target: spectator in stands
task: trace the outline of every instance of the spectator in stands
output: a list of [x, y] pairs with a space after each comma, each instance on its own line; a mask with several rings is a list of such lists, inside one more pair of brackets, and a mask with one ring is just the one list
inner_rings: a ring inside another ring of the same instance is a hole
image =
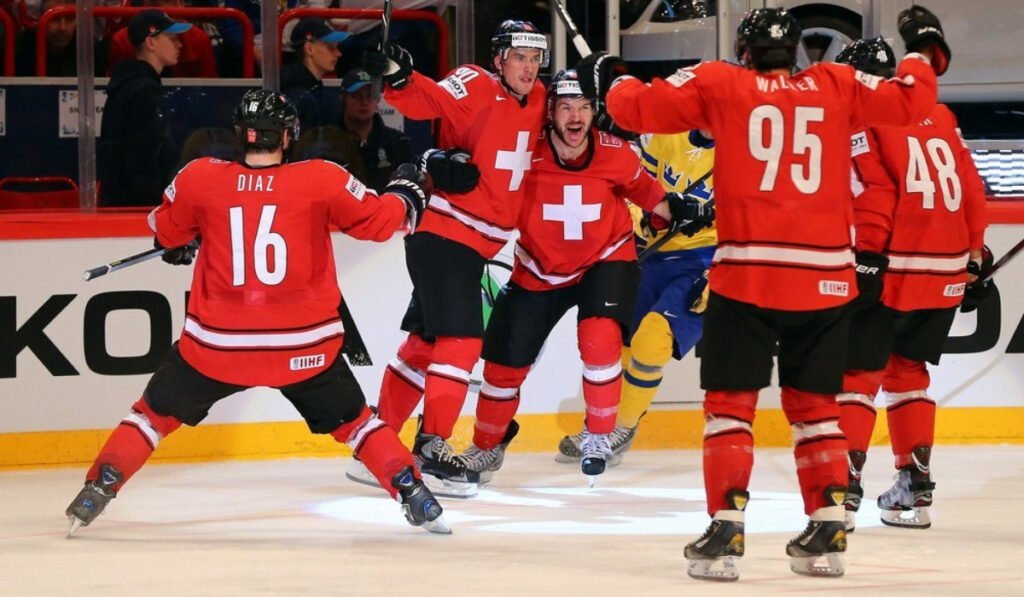
[[156, 9], [146, 9], [132, 18], [127, 28], [127, 34], [135, 48], [135, 59], [116, 64], [108, 88], [98, 147], [101, 188], [99, 206], [155, 206], [160, 203], [163, 190], [170, 180], [178, 157], [167, 145], [167, 127], [163, 115], [163, 91], [159, 72], [178, 63], [181, 45], [177, 35], [188, 30], [192, 25], [173, 21], [166, 13]]
[[[73, 77], [77, 75], [76, 17], [72, 14], [50, 20], [46, 29], [46, 76], [57, 77]], [[36, 43], [37, 27], [33, 25], [17, 34], [15, 41], [15, 75], [20, 76], [36, 76]], [[74, 0], [43, 0], [40, 5], [40, 15], [53, 8], [66, 5], [75, 5]], [[105, 70], [102, 65], [106, 62], [98, 51], [96, 57], [97, 66], [95, 74], [102, 75]]]
[[[182, 46], [178, 63], [160, 75], [168, 77], [201, 78], [217, 78], [218, 72], [210, 37], [201, 27], [192, 27], [178, 36]], [[126, 28], [118, 31], [113, 35], [110, 46], [108, 63], [111, 70], [116, 64], [135, 57], [135, 49]], [[142, 6], [160, 9], [185, 7], [183, 0], [142, 0]]]
[[297, 107], [300, 124], [304, 129], [337, 122], [338, 102], [335, 94], [324, 89], [322, 79], [329, 73], [333, 73], [340, 55], [338, 44], [347, 37], [347, 33], [334, 30], [323, 18], [304, 18], [294, 27], [290, 36], [290, 42], [300, 60], [283, 66], [280, 72], [280, 89]]
[[413, 153], [410, 139], [397, 130], [386, 126], [377, 110], [380, 100], [372, 97], [371, 76], [361, 69], [351, 69], [343, 78], [341, 95], [342, 117], [339, 123], [341, 128], [354, 134], [358, 140], [360, 154], [368, 176], [362, 180], [379, 192], [386, 186], [391, 173], [399, 164], [413, 160]]

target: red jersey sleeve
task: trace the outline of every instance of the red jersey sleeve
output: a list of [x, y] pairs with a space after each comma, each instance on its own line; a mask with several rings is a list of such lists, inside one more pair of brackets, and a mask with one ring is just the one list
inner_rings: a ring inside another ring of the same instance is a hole
[[381, 242], [389, 239], [395, 232], [407, 226], [407, 209], [404, 200], [397, 195], [390, 193], [380, 195], [368, 188], [352, 174], [330, 162], [323, 162], [325, 173], [326, 187], [338, 189], [329, 200], [330, 221], [343, 232], [357, 239]]
[[895, 77], [888, 80], [853, 69], [848, 66], [825, 63], [825, 66], [832, 69], [843, 69], [853, 74], [854, 105], [860, 107], [860, 115], [866, 126], [890, 125], [895, 126], [906, 126], [926, 118], [932, 111], [937, 100], [937, 81], [934, 71], [927, 60], [918, 53], [907, 54], [900, 63]]
[[681, 69], [666, 79], [655, 78], [650, 84], [645, 84], [638, 79], [631, 77], [621, 78], [609, 91], [606, 100], [609, 113], [617, 124], [625, 129], [650, 133], [676, 133], [682, 130], [711, 128], [705, 117], [703, 86], [714, 85], [716, 81], [728, 76], [728, 70], [738, 68], [721, 62], [709, 62]]
[[949, 125], [956, 133], [961, 145], [956, 149], [959, 166], [958, 170], [962, 173], [965, 213], [968, 229], [971, 250], [981, 250], [984, 244], [984, 234], [988, 223], [987, 210], [987, 195], [984, 182], [977, 170], [975, 163], [953, 113], [945, 106], [940, 104], [937, 109], [948, 117]]
[[632, 149], [621, 152], [622, 156], [623, 170], [622, 175], [619, 180], [624, 181], [615, 186], [616, 194], [639, 206], [646, 211], [652, 211], [664, 197], [665, 193], [660, 183], [644, 168], [639, 159]]
[[851, 152], [853, 159], [853, 170], [851, 174], [851, 185], [854, 198], [854, 219], [856, 231], [856, 250], [863, 251], [883, 252], [888, 244], [893, 224], [893, 216], [898, 196], [898, 189], [877, 154], [879, 146], [871, 131], [861, 131], [851, 138]]
[[208, 160], [193, 160], [182, 169], [165, 189], [161, 205], [150, 213], [148, 219], [150, 227], [161, 245], [168, 248], [180, 247], [190, 242], [199, 233], [199, 225], [191, 200], [194, 194], [189, 190], [193, 178], [202, 178], [201, 169]]
[[467, 118], [485, 102], [489, 103], [494, 101], [493, 80], [489, 74], [478, 66], [469, 65], [458, 67], [438, 83], [414, 71], [410, 77], [408, 84], [397, 90], [387, 87], [384, 93], [385, 100], [396, 108], [406, 117], [419, 120], [441, 118], [453, 121]]

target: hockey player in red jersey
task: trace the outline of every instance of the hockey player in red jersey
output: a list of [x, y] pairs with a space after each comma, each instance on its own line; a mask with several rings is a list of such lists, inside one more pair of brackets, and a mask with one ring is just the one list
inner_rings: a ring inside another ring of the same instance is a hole
[[274, 386], [294, 405], [313, 433], [328, 434], [351, 447], [392, 497], [401, 502], [408, 522], [434, 532], [450, 533], [440, 506], [422, 482], [411, 455], [392, 430], [367, 407], [361, 389], [340, 353], [344, 333], [338, 311], [341, 302], [330, 234], [331, 225], [356, 238], [380, 242], [413, 225], [422, 213], [428, 191], [418, 170], [412, 164], [400, 165], [384, 193], [379, 196], [339, 165], [319, 160], [282, 164], [284, 153], [299, 133], [295, 108], [284, 96], [265, 89], [248, 90], [235, 111], [235, 129], [246, 149], [243, 163], [207, 158], [189, 162], [164, 191], [162, 204], [149, 215], [158, 246], [175, 247], [163, 255], [168, 263], [190, 265], [195, 252], [194, 239], [202, 238], [181, 338], [171, 349], [124, 420], [114, 430], [86, 475], [85, 486], [67, 509], [72, 531], [91, 523], [152, 454], [161, 440], [184, 424], [198, 425], [217, 401], [251, 386]]
[[462, 458], [485, 481], [501, 466], [505, 448], [519, 430], [513, 418], [519, 403], [520, 388], [552, 328], [572, 306], [578, 306], [578, 343], [583, 366], [583, 388], [588, 436], [582, 447], [581, 469], [592, 485], [612, 455], [609, 435], [614, 428], [621, 386], [621, 353], [624, 334], [630, 330], [639, 277], [631, 218], [625, 199], [665, 217], [711, 222], [714, 210], [693, 199], [665, 193], [660, 184], [643, 168], [637, 155], [627, 142], [610, 134], [593, 130], [594, 101], [583, 97], [575, 70], [562, 70], [552, 79], [547, 96], [549, 123], [542, 136], [526, 186], [526, 197], [518, 224], [520, 235], [515, 248], [515, 261], [510, 283], [502, 290], [488, 324], [483, 353], [485, 368], [477, 405], [473, 444]]
[[[991, 289], [991, 282], [977, 282], [982, 264], [985, 226], [985, 189], [951, 111], [938, 103], [927, 117], [908, 127], [876, 127], [853, 134], [856, 252], [874, 254], [877, 267], [858, 271], [858, 276], [870, 278], [875, 291], [857, 302], [864, 306], [853, 313], [843, 393], [838, 395], [841, 428], [849, 440], [849, 487], [846, 502], [848, 531], [852, 531], [863, 494], [861, 476], [876, 417], [874, 399], [880, 388], [886, 393], [889, 430], [898, 475], [893, 487], [877, 498], [883, 524], [927, 529], [934, 485], [930, 471], [936, 404], [928, 395], [929, 377], [926, 363], [937, 365], [958, 305], [964, 302], [966, 311]], [[836, 59], [862, 71], [890, 78], [896, 62], [891, 48], [880, 38], [851, 42]]]
[[[717, 142], [715, 165], [719, 240], [710, 275], [710, 295], [704, 322], [701, 386], [705, 389], [704, 474], [711, 523], [706, 533], [684, 550], [692, 577], [731, 581], [739, 577], [735, 559], [743, 554], [743, 520], [753, 459], [752, 424], [759, 390], [769, 385], [777, 341], [782, 406], [793, 430], [798, 478], [809, 522], [804, 532], [786, 545], [794, 573], [837, 577], [843, 573], [841, 554], [846, 548], [843, 505], [847, 483], [846, 442], [839, 427], [835, 395], [841, 391], [846, 341], [846, 306], [856, 294], [851, 224], [849, 136], [852, 123], [906, 125], [925, 117], [936, 103], [936, 71], [943, 71], [950, 55], [935, 16], [918, 6], [900, 14], [900, 30], [910, 52], [901, 63], [897, 78], [887, 81], [843, 65], [821, 63], [792, 74], [800, 30], [795, 18], [784, 9], [756, 9], [745, 16], [738, 30], [737, 56], [747, 68], [721, 62], [707, 62], [646, 84], [626, 75], [623, 60], [601, 53], [586, 58], [576, 67], [589, 91], [605, 95], [609, 113], [621, 127], [639, 132], [673, 133], [691, 129], [709, 129]], [[827, 564], [814, 563], [825, 555]]]
[[469, 497], [477, 493], [478, 474], [465, 468], [447, 443], [465, 400], [471, 371], [480, 354], [484, 329], [479, 286], [486, 261], [497, 253], [511, 237], [524, 195], [524, 177], [531, 168], [531, 159], [544, 116], [544, 89], [538, 80], [539, 71], [549, 60], [545, 37], [531, 22], [508, 20], [501, 23], [491, 41], [493, 73], [474, 65], [461, 66], [437, 83], [413, 71], [409, 53], [393, 43], [386, 43], [381, 52], [366, 52], [365, 69], [372, 74], [383, 74], [386, 100], [410, 119], [440, 119], [440, 146], [471, 159], [459, 169], [443, 156], [428, 162], [428, 171], [437, 165], [456, 172], [447, 186], [440, 175], [421, 224], [406, 241], [407, 266], [415, 290], [401, 328], [410, 333], [386, 371], [378, 405], [380, 417], [398, 431], [424, 395], [424, 411], [413, 449], [427, 481], [439, 495]]

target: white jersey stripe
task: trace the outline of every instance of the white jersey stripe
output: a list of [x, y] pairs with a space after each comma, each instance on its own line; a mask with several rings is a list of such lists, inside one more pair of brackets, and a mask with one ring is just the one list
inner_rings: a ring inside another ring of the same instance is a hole
[[479, 219], [473, 217], [456, 209], [446, 199], [432, 194], [427, 205], [454, 218], [460, 222], [489, 238], [506, 242], [511, 239], [512, 231], [507, 231]]
[[336, 321], [314, 328], [300, 332], [236, 333], [224, 333], [207, 329], [194, 319], [186, 318], [184, 330], [197, 339], [211, 346], [229, 348], [255, 348], [259, 347], [282, 348], [287, 348], [307, 345], [324, 339], [343, 334], [344, 329], [341, 321]]
[[498, 399], [510, 399], [515, 397], [519, 390], [519, 388], [504, 388], [492, 385], [485, 380], [482, 382], [479, 394]]
[[385, 426], [384, 422], [375, 416], [372, 416], [358, 429], [352, 435], [346, 443], [354, 450], [358, 448], [365, 437], [370, 433], [375, 430]]
[[889, 270], [916, 270], [946, 272], [959, 272], [964, 270], [967, 265], [969, 256], [968, 252], [958, 256], [952, 257], [899, 256], [889, 255]]
[[854, 266], [854, 261], [853, 253], [849, 248], [833, 251], [810, 249], [756, 245], [744, 246], [718, 245], [712, 262], [733, 261], [767, 262], [826, 267]]
[[462, 380], [468, 383], [470, 376], [470, 372], [460, 368], [451, 365], [438, 363], [434, 363], [429, 366], [427, 371], [428, 375], [432, 373]]
[[861, 404], [870, 408], [874, 409], [874, 398], [866, 394], [847, 392], [845, 393], [836, 394], [836, 401], [840, 404]]
[[588, 405], [586, 407], [586, 413], [595, 417], [609, 417], [617, 414], [618, 406], [605, 407], [601, 408]]
[[[535, 259], [517, 242], [515, 248], [515, 255], [518, 261], [535, 276], [553, 285], [558, 285], [570, 282], [578, 278], [587, 271], [587, 268], [582, 268], [578, 271], [570, 274], [547, 274], [542, 272]], [[627, 235], [614, 243], [608, 247], [597, 257], [596, 261], [602, 261], [619, 249], [624, 244], [631, 239], [631, 235]]]
[[921, 389], [907, 392], [897, 393], [887, 393], [886, 398], [887, 407], [891, 408], [907, 401], [921, 398], [928, 399], [926, 390]]
[[617, 362], [613, 364], [601, 366], [591, 366], [584, 363], [583, 374], [584, 379], [592, 383], [600, 383], [609, 381], [614, 379], [621, 374], [621, 363]]
[[155, 449], [159, 443], [161, 436], [152, 426], [148, 418], [142, 415], [132, 412], [123, 419], [123, 422], [134, 424], [140, 431], [144, 435], [145, 435], [151, 444]]
[[728, 431], [741, 430], [751, 431], [751, 424], [735, 419], [710, 417], [705, 421], [704, 432], [705, 437]]
[[388, 364], [393, 368], [410, 382], [416, 385], [422, 390], [425, 384], [425, 376], [424, 372], [409, 365], [399, 357], [396, 357]]

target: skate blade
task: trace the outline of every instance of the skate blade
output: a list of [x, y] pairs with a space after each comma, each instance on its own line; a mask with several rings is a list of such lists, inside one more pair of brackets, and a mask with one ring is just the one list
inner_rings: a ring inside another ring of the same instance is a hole
[[[690, 577], [700, 580], [719, 582], [732, 582], [738, 580], [739, 576], [739, 571], [737, 563], [738, 556], [724, 556], [713, 559], [689, 560], [687, 572]], [[717, 564], [721, 564], [721, 567], [716, 567]]]
[[585, 475], [590, 489], [592, 489], [596, 487], [599, 475]]
[[425, 474], [421, 476], [424, 483], [436, 497], [444, 497], [466, 499], [472, 498], [477, 496], [480, 488], [477, 484], [452, 481], [438, 478], [428, 474]]
[[478, 472], [480, 478], [479, 485], [484, 485], [490, 483], [492, 480], [494, 475], [494, 471], [484, 470]]
[[579, 463], [581, 459], [581, 456], [571, 456], [560, 452], [554, 457], [555, 462], [565, 464]]
[[924, 530], [930, 528], [931, 524], [930, 516], [927, 508], [915, 508], [908, 510], [883, 510], [880, 512], [881, 522], [889, 526]]
[[377, 488], [381, 487], [377, 479], [376, 478], [368, 479], [357, 474], [353, 474], [352, 472], [346, 472], [346, 477], [350, 480], [357, 483]]
[[452, 534], [451, 526], [447, 522], [442, 514], [432, 521], [423, 522], [422, 527], [431, 533], [437, 534], [448, 535]]
[[826, 553], [826, 554], [815, 556], [792, 556], [790, 561], [792, 571], [797, 574], [806, 576], [823, 577], [839, 577], [844, 575], [844, 569], [842, 555], [839, 553]]
[[74, 534], [82, 526], [82, 521], [73, 515], [68, 517], [70, 521], [69, 528], [67, 534], [67, 538], [70, 539]]

